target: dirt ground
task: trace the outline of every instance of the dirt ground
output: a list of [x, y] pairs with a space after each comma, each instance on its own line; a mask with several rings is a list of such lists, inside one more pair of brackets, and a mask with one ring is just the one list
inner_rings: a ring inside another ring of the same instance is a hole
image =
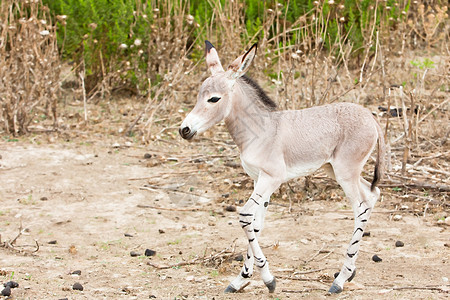
[[[330, 296], [326, 292], [331, 283], [333, 274], [340, 269], [353, 226], [352, 214], [341, 192], [331, 181], [314, 178], [312, 185], [320, 187], [323, 192], [299, 199], [284, 196], [287, 186], [273, 197], [266, 220], [266, 225], [260, 241], [274, 274], [278, 279], [276, 293], [270, 294], [255, 273], [250, 284], [241, 294], [224, 295], [223, 290], [239, 271], [242, 262], [235, 260], [246, 248], [246, 240], [238, 223], [238, 213], [228, 206], [239, 207], [251, 190], [251, 183], [238, 165], [237, 149], [218, 143], [211, 149], [205, 142], [187, 143], [168, 141], [155, 146], [144, 146], [124, 140], [105, 139], [76, 141], [59, 138], [32, 139], [26, 140], [1, 140], [0, 145], [0, 232], [1, 236], [0, 259], [0, 278], [3, 283], [12, 280], [19, 283], [19, 287], [12, 290], [12, 299], [149, 299], [321, 299], [449, 299], [450, 278], [448, 210], [422, 206], [413, 201], [405, 201], [388, 192], [378, 204], [368, 226], [369, 236], [364, 239], [357, 263], [357, 275], [341, 294]], [[156, 251], [155, 256], [144, 256], [146, 248]], [[83, 291], [72, 289], [76, 281], [83, 286]], [[382, 258], [382, 262], [371, 261], [374, 254]], [[405, 247], [395, 247], [396, 241], [402, 241]], [[289, 212], [289, 198], [293, 206]], [[132, 250], [139, 256], [131, 257]], [[79, 275], [70, 273], [81, 270]]]

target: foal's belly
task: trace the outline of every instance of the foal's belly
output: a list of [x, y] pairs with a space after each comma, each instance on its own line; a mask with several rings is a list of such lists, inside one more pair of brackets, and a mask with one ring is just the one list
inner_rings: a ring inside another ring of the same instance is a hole
[[296, 178], [310, 175], [320, 168], [326, 162], [324, 161], [318, 161], [314, 162], [304, 163], [292, 166], [287, 167], [286, 172], [286, 176], [285, 181]]
[[[298, 178], [298, 177], [307, 176], [313, 173], [321, 167], [327, 162], [321, 160], [320, 161], [308, 162], [309, 163], [303, 162], [300, 164], [292, 166], [282, 166], [283, 162], [280, 162], [279, 165], [280, 168], [286, 168], [285, 177], [283, 180], [285, 182], [291, 179]], [[245, 172], [254, 180], [258, 179], [261, 169], [245, 161], [241, 158], [241, 163]]]

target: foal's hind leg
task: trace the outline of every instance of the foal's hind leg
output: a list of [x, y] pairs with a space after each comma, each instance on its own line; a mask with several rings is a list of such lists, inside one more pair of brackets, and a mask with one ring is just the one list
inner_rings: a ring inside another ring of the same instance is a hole
[[370, 191], [370, 187], [367, 186], [365, 180], [359, 176], [361, 168], [356, 168], [352, 170], [344, 170], [338, 167], [334, 166], [336, 177], [336, 179], [343, 189], [351, 204], [354, 212], [354, 221], [355, 219], [354, 229], [351, 240], [346, 253], [344, 264], [341, 270], [329, 290], [330, 293], [337, 293], [342, 292], [344, 283], [352, 279], [355, 274], [356, 266], [356, 261], [363, 233], [371, 214], [372, 210], [379, 195], [379, 190]]

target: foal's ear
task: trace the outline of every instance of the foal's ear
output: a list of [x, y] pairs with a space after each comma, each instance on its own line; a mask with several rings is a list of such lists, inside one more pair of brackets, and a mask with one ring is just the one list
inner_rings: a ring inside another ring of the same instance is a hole
[[216, 50], [212, 44], [208, 41], [206, 39], [205, 44], [205, 53], [207, 65], [212, 74], [213, 75], [224, 70], [220, 62], [218, 54]]
[[256, 54], [257, 49], [257, 45], [256, 43], [252, 45], [252, 46], [247, 52], [239, 57], [234, 61], [230, 65], [227, 69], [232, 71], [231, 76], [234, 79], [238, 78], [245, 74], [249, 68]]

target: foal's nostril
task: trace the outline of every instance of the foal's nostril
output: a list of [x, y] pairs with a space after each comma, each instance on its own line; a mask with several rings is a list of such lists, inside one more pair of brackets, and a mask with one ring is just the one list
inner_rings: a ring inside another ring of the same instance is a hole
[[191, 132], [189, 127], [184, 127], [181, 131], [181, 132], [183, 136], [187, 135]]
[[190, 128], [188, 127], [183, 127], [185, 128], [180, 128], [179, 131], [180, 135], [184, 138], [186, 138], [191, 132]]

